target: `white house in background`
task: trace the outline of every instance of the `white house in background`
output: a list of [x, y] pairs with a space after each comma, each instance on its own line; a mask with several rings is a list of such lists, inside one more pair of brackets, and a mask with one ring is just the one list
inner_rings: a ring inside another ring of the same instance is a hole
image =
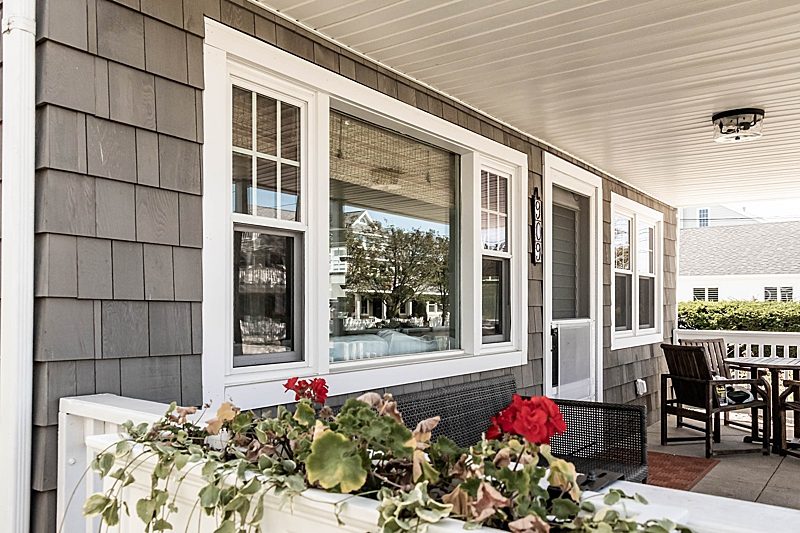
[[681, 229], [678, 287], [678, 301], [703, 300], [751, 300], [784, 301], [800, 300], [795, 294], [800, 292], [800, 221]]
[[722, 226], [743, 225], [763, 222], [763, 219], [754, 216], [748, 213], [746, 207], [730, 204], [724, 205], [708, 205], [702, 206], [684, 207], [680, 209], [680, 225], [681, 229]]

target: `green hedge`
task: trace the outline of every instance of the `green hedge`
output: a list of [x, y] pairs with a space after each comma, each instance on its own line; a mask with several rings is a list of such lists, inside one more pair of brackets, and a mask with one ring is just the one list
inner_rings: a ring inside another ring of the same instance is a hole
[[800, 302], [727, 301], [717, 302], [694, 301], [678, 303], [678, 324], [681, 329], [716, 330], [772, 331], [783, 332], [800, 332]]

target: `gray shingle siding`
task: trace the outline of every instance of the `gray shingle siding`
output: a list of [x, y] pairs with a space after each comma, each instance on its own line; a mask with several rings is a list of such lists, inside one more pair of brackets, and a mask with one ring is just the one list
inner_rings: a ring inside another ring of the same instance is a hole
[[[34, 398], [33, 532], [55, 531], [55, 460], [58, 399], [64, 396], [103, 392], [187, 404], [201, 404], [202, 294], [202, 112], [204, 15], [215, 19], [381, 92], [529, 154], [529, 189], [542, 186], [542, 148], [537, 142], [365, 60], [247, 2], [219, 0], [40, 0], [37, 54], [37, 111], [36, 286]], [[542, 266], [529, 264], [529, 364], [523, 367], [391, 387], [393, 393], [409, 392], [513, 373], [521, 394], [541, 393], [543, 381]], [[652, 346], [612, 352], [605, 348], [607, 399], [614, 401], [645, 401], [653, 411], [659, 361]], [[671, 209], [629, 190], [605, 176], [604, 200], [609, 201], [611, 188], [665, 212], [670, 226], [676, 219]], [[651, 395], [635, 400], [631, 381], [639, 376], [647, 379]], [[667, 297], [665, 331], [670, 331], [675, 302]], [[674, 260], [665, 274], [665, 290], [674, 290]], [[666, 252], [674, 257], [674, 227], [665, 238]], [[604, 213], [605, 235], [610, 234], [610, 214]], [[610, 322], [608, 299], [604, 323]], [[610, 330], [603, 333], [610, 347]]]

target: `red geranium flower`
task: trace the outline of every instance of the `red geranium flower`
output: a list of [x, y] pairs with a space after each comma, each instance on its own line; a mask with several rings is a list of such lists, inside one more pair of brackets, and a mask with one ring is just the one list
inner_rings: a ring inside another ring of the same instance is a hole
[[538, 444], [549, 443], [552, 436], [562, 433], [567, 429], [562, 414], [555, 403], [547, 397], [536, 397], [525, 399], [518, 395], [514, 395], [510, 404], [491, 419], [489, 428], [486, 433], [486, 438], [491, 439], [501, 438], [505, 434], [510, 434], [522, 437], [530, 442]]
[[295, 392], [295, 401], [305, 398], [309, 399], [313, 402], [324, 405], [327, 399], [328, 393], [328, 387], [326, 381], [322, 378], [315, 378], [310, 381], [306, 380], [301, 380], [296, 377], [291, 377], [284, 385], [285, 390]]

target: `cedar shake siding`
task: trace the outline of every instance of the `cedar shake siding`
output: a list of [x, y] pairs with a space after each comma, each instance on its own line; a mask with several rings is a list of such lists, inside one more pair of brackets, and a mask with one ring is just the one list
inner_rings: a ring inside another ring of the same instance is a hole
[[[60, 397], [107, 392], [156, 401], [201, 404], [202, 223], [203, 55], [204, 15], [392, 97], [523, 152], [529, 155], [529, 188], [542, 190], [542, 147], [538, 142], [303, 30], [244, 0], [40, 0], [38, 13], [35, 283], [33, 476], [32, 532], [55, 532], [55, 504], [58, 401]], [[657, 345], [610, 351], [610, 199], [612, 190], [664, 213], [664, 332], [668, 335], [674, 325], [676, 274], [676, 211], [604, 175], [604, 347], [606, 401], [645, 403], [653, 421], [658, 418], [658, 377], [664, 362]], [[409, 392], [513, 373], [520, 394], [538, 394], [543, 390], [543, 266], [529, 263], [528, 366], [391, 387], [393, 393]], [[649, 394], [636, 399], [632, 380], [645, 378]], [[596, 173], [585, 165], [554, 151], [558, 155]]]

